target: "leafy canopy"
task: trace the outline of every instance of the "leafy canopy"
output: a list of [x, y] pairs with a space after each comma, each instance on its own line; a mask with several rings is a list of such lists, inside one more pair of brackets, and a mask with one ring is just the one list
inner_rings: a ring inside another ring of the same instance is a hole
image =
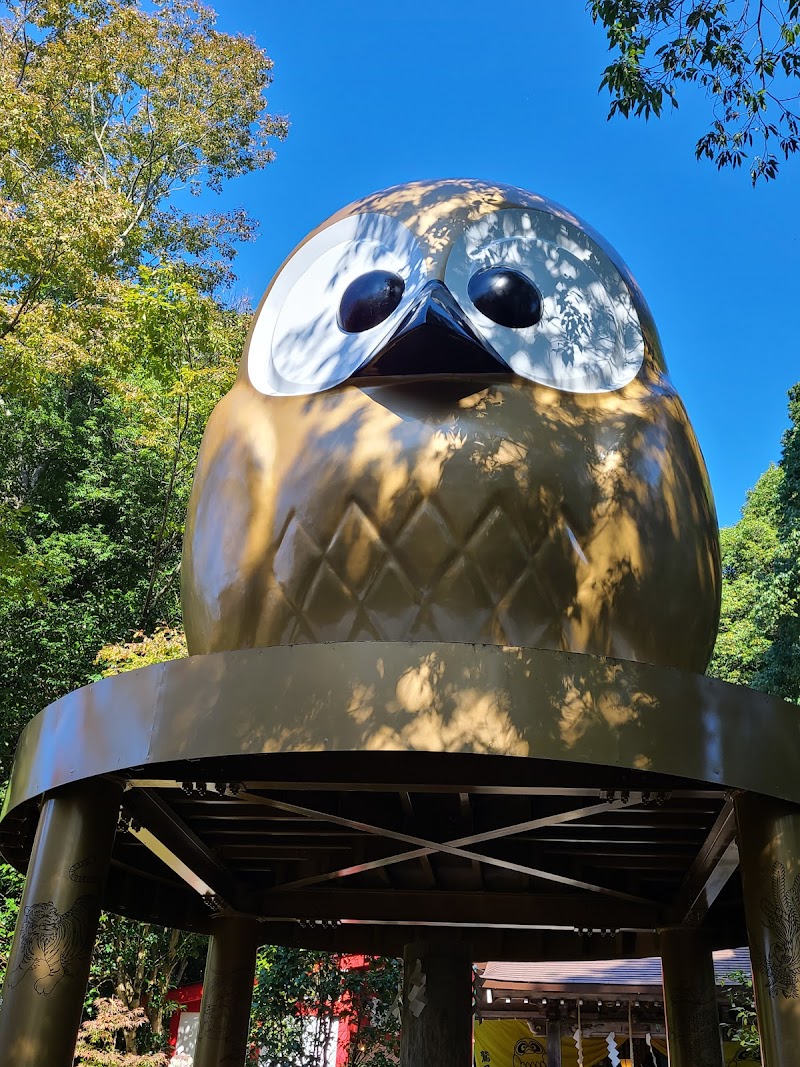
[[720, 629], [709, 673], [800, 704], [800, 384], [789, 392], [790, 427], [784, 434], [780, 464], [767, 470], [747, 497], [739, 523], [722, 531], [723, 590]]
[[[197, 449], [210, 411], [232, 383], [250, 316], [223, 301], [237, 242], [255, 230], [245, 213], [192, 212], [190, 195], [267, 164], [287, 124], [267, 114], [264, 92], [271, 80], [272, 61], [249, 37], [216, 31], [213, 13], [196, 0], [27, 0], [0, 2], [0, 778], [7, 775], [20, 730], [44, 705], [91, 679], [184, 653], [178, 585], [183, 522]], [[104, 915], [92, 964], [89, 999], [97, 1002], [80, 1038], [83, 1063], [162, 1063], [168, 988], [201, 975], [202, 938]], [[8, 866], [0, 864], [0, 964], [5, 962], [17, 913], [21, 878]]]
[[109, 362], [108, 329], [125, 317], [126, 282], [136, 285], [141, 268], [179, 265], [198, 293], [211, 293], [230, 279], [235, 242], [252, 236], [254, 225], [244, 212], [196, 214], [188, 209], [183, 191], [219, 190], [225, 180], [265, 166], [273, 157], [272, 140], [286, 135], [286, 121], [267, 114], [263, 94], [271, 79], [272, 61], [250, 38], [216, 31], [213, 13], [197, 0], [158, 0], [147, 6], [128, 0], [25, 0], [0, 4], [0, 377], [3, 391], [30, 388], [43, 370], [63, 370], [92, 358]]
[[718, 168], [747, 165], [752, 183], [776, 177], [781, 163], [800, 149], [800, 110], [797, 105], [800, 88], [800, 0], [733, 0], [589, 0], [588, 6], [594, 20], [604, 27], [614, 58], [602, 75], [601, 86], [611, 93], [610, 115], [660, 116], [665, 105], [678, 106], [677, 92], [681, 83], [698, 85], [710, 99], [713, 119], [696, 144], [696, 156], [714, 161]]

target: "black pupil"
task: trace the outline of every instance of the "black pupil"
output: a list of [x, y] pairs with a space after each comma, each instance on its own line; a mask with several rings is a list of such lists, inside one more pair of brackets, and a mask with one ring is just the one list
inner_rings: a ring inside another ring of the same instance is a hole
[[339, 312], [339, 326], [348, 333], [359, 333], [378, 325], [388, 317], [399, 305], [404, 291], [404, 280], [395, 273], [379, 270], [373, 270], [359, 277], [348, 286], [342, 297]]
[[525, 275], [511, 268], [500, 266], [492, 266], [480, 270], [471, 277], [468, 284], [468, 294], [475, 307], [483, 314], [501, 326], [518, 329], [534, 325], [540, 320], [542, 312], [542, 300], [538, 289]]

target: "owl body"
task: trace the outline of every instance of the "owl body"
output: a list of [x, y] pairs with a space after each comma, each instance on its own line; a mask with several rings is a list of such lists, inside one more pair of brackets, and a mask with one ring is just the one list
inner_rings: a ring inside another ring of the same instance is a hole
[[[427, 257], [417, 304], [439, 316], [433, 325], [412, 308], [417, 320], [377, 346], [377, 370], [357, 371], [331, 387], [296, 392], [282, 370], [279, 385], [258, 379], [251, 360], [259, 329], [256, 321], [237, 383], [212, 414], [201, 448], [188, 516], [182, 578], [186, 629], [190, 652], [324, 641], [423, 640], [508, 644], [583, 652], [703, 670], [713, 645], [719, 606], [719, 558], [715, 516], [703, 460], [682, 404], [666, 377], [651, 320], [633, 284], [620, 275], [640, 312], [642, 364], [618, 387], [564, 389], [547, 380], [554, 364], [516, 364], [542, 381], [515, 372], [505, 362], [493, 370], [471, 354], [482, 346], [496, 356], [507, 339], [492, 335], [491, 347], [460, 313], [458, 276], [445, 288], [441, 303], [432, 305], [425, 292], [447, 280], [448, 245], [509, 202], [513, 213], [527, 194], [469, 183], [429, 184], [371, 197], [342, 217], [393, 209], [422, 241]], [[312, 315], [305, 333], [295, 330], [291, 344], [314, 349], [318, 327]], [[454, 331], [438, 329], [443, 307], [455, 323]], [[563, 361], [573, 386], [577, 372]], [[481, 268], [492, 282], [498, 268]]]

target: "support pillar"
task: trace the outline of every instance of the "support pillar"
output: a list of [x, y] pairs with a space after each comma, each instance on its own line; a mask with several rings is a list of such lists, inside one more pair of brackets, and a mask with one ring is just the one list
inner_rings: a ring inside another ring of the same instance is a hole
[[735, 803], [745, 912], [753, 969], [753, 979], [763, 1067], [796, 1067], [800, 1048], [800, 893], [800, 808], [773, 799], [747, 793], [737, 797]]
[[547, 1023], [547, 1067], [562, 1067], [561, 1025], [559, 1019], [549, 1019]]
[[404, 954], [403, 992], [400, 1067], [462, 1067], [471, 1063], [472, 1049], [472, 960], [469, 946], [458, 942], [445, 943], [415, 942], [406, 946]]
[[260, 924], [257, 920], [235, 915], [221, 915], [213, 919], [204, 978], [198, 1030], [198, 1038], [193, 1062], [195, 1067], [241, 1067], [245, 1060], [255, 973], [256, 954], [259, 941]]
[[662, 929], [660, 935], [664, 999], [670, 1067], [723, 1067], [723, 1057], [713, 960], [710, 945], [703, 931], [688, 926]]
[[4, 984], [0, 1023], [0, 1063], [23, 1067], [72, 1067], [92, 954], [122, 794], [121, 785], [100, 778], [64, 786], [44, 796]]

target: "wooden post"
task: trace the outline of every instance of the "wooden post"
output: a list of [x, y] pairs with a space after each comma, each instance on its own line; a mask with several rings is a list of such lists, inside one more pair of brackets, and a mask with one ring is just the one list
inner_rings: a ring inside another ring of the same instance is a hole
[[800, 1053], [800, 872], [800, 808], [772, 799], [749, 793], [737, 796], [735, 803], [745, 911], [753, 970], [753, 979], [763, 1067], [796, 1067]]
[[561, 1067], [562, 1063], [561, 1030], [561, 1025], [558, 1019], [547, 1020], [547, 1067]]
[[99, 778], [65, 786], [44, 796], [4, 984], [0, 1023], [0, 1063], [19, 1067], [72, 1067], [92, 954], [122, 794], [122, 786]]
[[469, 946], [455, 942], [446, 944], [417, 942], [407, 945], [404, 954], [404, 967], [400, 1067], [470, 1067], [472, 1053], [472, 962]]
[[660, 936], [664, 999], [670, 1067], [723, 1067], [723, 1057], [713, 960], [709, 943], [701, 930], [687, 927], [661, 929]]
[[205, 971], [198, 1029], [198, 1038], [193, 1062], [195, 1067], [241, 1067], [246, 1057], [251, 1005], [254, 985], [256, 955], [261, 927], [257, 920], [234, 915], [224, 915], [213, 918]]

